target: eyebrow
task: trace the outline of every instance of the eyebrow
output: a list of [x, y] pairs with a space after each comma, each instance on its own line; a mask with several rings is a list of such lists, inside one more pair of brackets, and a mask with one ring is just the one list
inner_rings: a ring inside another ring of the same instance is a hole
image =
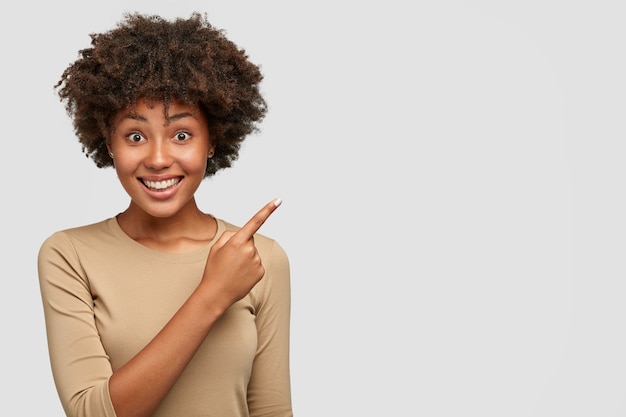
[[[166, 120], [167, 120], [168, 123], [174, 121], [182, 119], [186, 117], [193, 117], [193, 114], [189, 112], [184, 112], [168, 116]], [[129, 113], [125, 115], [124, 115], [123, 119], [128, 119], [135, 120], [143, 122], [148, 122], [147, 118], [143, 116], [138, 114]]]
[[182, 112], [184, 113], [180, 113], [168, 116], [167, 119], [168, 122], [179, 120], [186, 117], [194, 117], [192, 113], [188, 112]]

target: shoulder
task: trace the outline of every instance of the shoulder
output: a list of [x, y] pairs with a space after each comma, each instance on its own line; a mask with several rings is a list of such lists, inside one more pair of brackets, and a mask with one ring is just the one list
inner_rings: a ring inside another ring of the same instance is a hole
[[39, 251], [54, 249], [68, 248], [91, 242], [95, 242], [113, 234], [110, 223], [115, 220], [114, 217], [94, 223], [65, 229], [57, 231], [44, 240]]

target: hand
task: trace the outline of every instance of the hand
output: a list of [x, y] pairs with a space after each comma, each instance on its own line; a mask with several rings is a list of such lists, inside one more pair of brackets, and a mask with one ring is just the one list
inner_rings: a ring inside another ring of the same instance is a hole
[[235, 232], [227, 231], [222, 234], [211, 249], [208, 257], [202, 281], [200, 285], [210, 298], [210, 304], [217, 303], [225, 310], [237, 301], [246, 296], [249, 292], [264, 276], [265, 271], [255, 246], [253, 236], [282, 202], [279, 198], [268, 203], [251, 218], [242, 228]]

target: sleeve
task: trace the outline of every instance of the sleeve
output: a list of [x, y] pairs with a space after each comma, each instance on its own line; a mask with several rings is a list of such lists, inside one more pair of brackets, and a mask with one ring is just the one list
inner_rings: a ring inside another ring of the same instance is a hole
[[45, 318], [49, 355], [56, 388], [66, 415], [72, 417], [98, 416], [105, 417], [115, 417], [115, 412], [109, 396], [108, 383], [112, 370], [109, 359], [101, 343], [94, 316], [94, 305], [87, 277], [83, 269], [75, 248], [70, 239], [64, 232], [57, 232], [42, 244], [38, 256], [38, 274]]
[[266, 272], [264, 277], [261, 281], [256, 294], [258, 305], [256, 315], [256, 323], [258, 335], [258, 343], [257, 350], [248, 387], [248, 402], [250, 417], [292, 417], [289, 356], [290, 316], [291, 297], [290, 292], [290, 270], [287, 256], [283, 249], [276, 242], [272, 242], [272, 246], [267, 257], [263, 261]]

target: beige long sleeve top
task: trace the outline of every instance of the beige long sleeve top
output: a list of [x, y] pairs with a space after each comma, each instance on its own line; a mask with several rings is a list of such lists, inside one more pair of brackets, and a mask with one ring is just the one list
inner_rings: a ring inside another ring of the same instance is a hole
[[[98, 223], [58, 232], [49, 237], [41, 247], [38, 259], [39, 274], [52, 372], [62, 405], [68, 416], [114, 417], [115, 413], [109, 396], [108, 383], [111, 374], [136, 354], [154, 337], [185, 301], [200, 282], [210, 247], [224, 230], [238, 228], [219, 219], [216, 238], [206, 247], [194, 252], [180, 254], [155, 251], [133, 240], [119, 226], [115, 217]], [[154, 416], [179, 417], [205, 416], [224, 417], [292, 417], [289, 366], [290, 277], [288, 258], [278, 242], [257, 233], [255, 242], [266, 271], [264, 278], [241, 300], [236, 303], [220, 318]]]

